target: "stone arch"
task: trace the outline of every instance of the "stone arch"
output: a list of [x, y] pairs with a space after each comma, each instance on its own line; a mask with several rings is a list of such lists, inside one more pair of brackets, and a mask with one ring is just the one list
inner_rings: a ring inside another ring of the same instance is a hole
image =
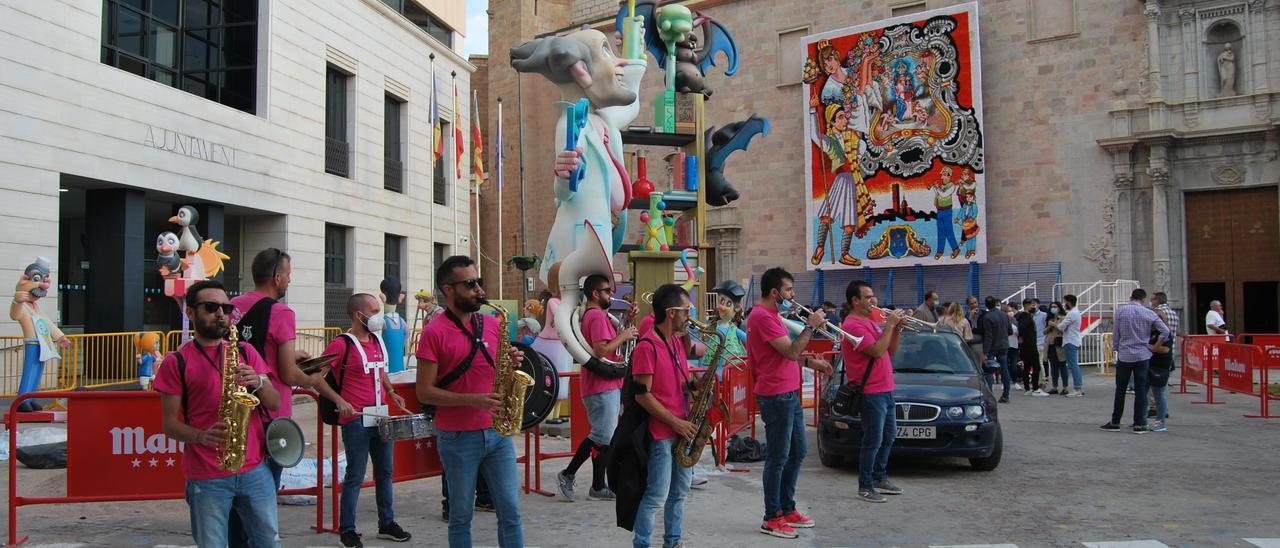
[[[1203, 73], [1209, 76], [1205, 81], [1212, 97], [1224, 97], [1242, 94], [1245, 90], [1244, 79], [1247, 71], [1242, 70], [1245, 65], [1244, 37], [1241, 24], [1233, 19], [1223, 18], [1208, 25], [1203, 39], [1204, 59], [1207, 65]], [[1230, 62], [1219, 62], [1229, 58]], [[1229, 47], [1231, 54], [1225, 54]]]

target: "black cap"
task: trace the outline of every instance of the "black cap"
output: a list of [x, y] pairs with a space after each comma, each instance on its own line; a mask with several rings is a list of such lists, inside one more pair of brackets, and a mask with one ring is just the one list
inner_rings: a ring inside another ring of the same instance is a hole
[[717, 284], [711, 291], [718, 294], [724, 295], [731, 298], [735, 302], [739, 301], [745, 296], [745, 292], [739, 284], [731, 280], [726, 280]]

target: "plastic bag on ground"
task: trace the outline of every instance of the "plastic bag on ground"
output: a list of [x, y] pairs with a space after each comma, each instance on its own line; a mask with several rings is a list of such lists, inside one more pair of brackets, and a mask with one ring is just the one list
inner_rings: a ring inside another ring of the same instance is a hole
[[[317, 468], [316, 459], [308, 457], [302, 459], [296, 466], [284, 469], [281, 478], [281, 489], [300, 489], [314, 487]], [[315, 505], [315, 497], [311, 495], [283, 495], [278, 497], [278, 503], [289, 505]], [[329, 457], [323, 462], [324, 478], [324, 486], [329, 487], [332, 483], [332, 470]], [[345, 453], [338, 453], [338, 477], [342, 478], [345, 474], [346, 466], [346, 458]]]

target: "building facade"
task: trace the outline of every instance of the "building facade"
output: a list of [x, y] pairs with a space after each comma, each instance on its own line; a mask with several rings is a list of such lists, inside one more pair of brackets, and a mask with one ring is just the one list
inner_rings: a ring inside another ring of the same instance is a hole
[[[1210, 300], [1223, 299], [1233, 330], [1274, 331], [1280, 327], [1279, 269], [1280, 143], [1280, 3], [1273, 0], [983, 0], [978, 2], [986, 158], [988, 264], [1059, 263], [1062, 281], [1136, 279], [1147, 289], [1167, 292], [1191, 332], [1200, 329]], [[775, 265], [802, 272], [805, 266], [802, 53], [802, 36], [958, 4], [950, 0], [873, 0], [854, 2], [795, 0], [704, 0], [685, 3], [714, 17], [732, 30], [741, 51], [742, 68], [728, 79], [718, 67], [708, 71], [707, 125], [722, 126], [756, 113], [771, 120], [771, 133], [730, 159], [724, 173], [743, 195], [730, 206], [709, 209], [706, 227], [720, 278], [744, 279]], [[611, 0], [493, 0], [491, 27], [510, 30], [491, 36], [488, 79], [492, 96], [520, 97], [520, 109], [507, 100], [505, 114], [507, 182], [519, 180], [522, 132], [527, 250], [541, 254], [554, 214], [551, 195], [556, 90], [541, 77], [519, 77], [509, 64], [509, 48], [538, 35], [572, 30], [584, 24], [611, 32], [618, 3]], [[653, 118], [648, 104], [662, 86], [661, 71], [649, 60], [638, 124]], [[505, 201], [506, 219], [519, 218], [518, 205]], [[1229, 43], [1235, 59], [1219, 63]], [[485, 248], [498, 234], [482, 231]], [[481, 199], [491, 207], [497, 200], [486, 194]], [[1224, 92], [1225, 73], [1233, 80]], [[518, 278], [507, 289], [519, 291]]]
[[[45, 304], [70, 331], [105, 332], [168, 328], [178, 309], [159, 292], [163, 284], [155, 266], [157, 234], [179, 229], [167, 220], [183, 205], [196, 206], [199, 232], [230, 257], [223, 279], [232, 290], [252, 290], [249, 262], [259, 250], [276, 246], [292, 254], [292, 284], [285, 301], [296, 310], [299, 326], [341, 325], [346, 296], [355, 291], [375, 292], [386, 274], [400, 277], [409, 293], [433, 286], [434, 266], [447, 255], [468, 249], [470, 216], [467, 188], [468, 157], [457, 167], [453, 139], [455, 79], [460, 111], [468, 110], [471, 66], [460, 54], [465, 28], [465, 2], [438, 0], [130, 0], [0, 2], [0, 96], [0, 190], [2, 275], [15, 280], [37, 255], [51, 258], [58, 287]], [[433, 154], [434, 89], [446, 152], [438, 162]], [[17, 327], [6, 319], [2, 334], [13, 334]]]

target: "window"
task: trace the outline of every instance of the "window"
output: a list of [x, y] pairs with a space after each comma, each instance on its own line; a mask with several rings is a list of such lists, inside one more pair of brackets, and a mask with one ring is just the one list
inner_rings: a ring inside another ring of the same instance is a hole
[[403, 193], [404, 165], [403, 166], [401, 135], [403, 102], [391, 95], [386, 95], [384, 99], [384, 188], [391, 191]]
[[347, 87], [350, 76], [329, 65], [326, 72], [325, 139], [326, 143], [325, 156], [325, 172], [344, 177], [350, 177], [350, 147], [347, 136], [348, 129]]
[[342, 226], [326, 224], [325, 229], [325, 283], [329, 286], [348, 287], [346, 273], [347, 257], [346, 244], [347, 228]]
[[[440, 243], [433, 243], [433, 262], [434, 268], [433, 272], [437, 271], [449, 255], [449, 245]], [[437, 286], [439, 282], [437, 279]]]
[[778, 70], [779, 86], [798, 84], [802, 81], [802, 70], [803, 64], [799, 61], [804, 50], [800, 39], [809, 32], [809, 26], [780, 31], [778, 32], [776, 57]]
[[413, 0], [383, 0], [383, 3], [405, 16], [408, 20], [439, 41], [449, 48], [453, 48], [453, 31], [436, 17]]
[[923, 12], [927, 10], [927, 5], [925, 1], [902, 1], [890, 5], [891, 16], [897, 17], [898, 16]]
[[449, 141], [451, 137], [450, 126], [447, 122], [440, 121], [441, 146], [445, 152], [442, 156], [433, 158], [433, 200], [435, 204], [446, 205], [448, 197], [448, 177], [446, 177], [448, 153], [451, 149]]
[[103, 0], [101, 62], [252, 114], [256, 110], [257, 34], [258, 0]]
[[1076, 0], [1028, 0], [1028, 11], [1027, 19], [1028, 41], [1048, 40], [1074, 36], [1078, 34]]
[[402, 269], [402, 260], [405, 237], [389, 234], [384, 234], [384, 278], [390, 277], [394, 277], [403, 281], [404, 277]]

